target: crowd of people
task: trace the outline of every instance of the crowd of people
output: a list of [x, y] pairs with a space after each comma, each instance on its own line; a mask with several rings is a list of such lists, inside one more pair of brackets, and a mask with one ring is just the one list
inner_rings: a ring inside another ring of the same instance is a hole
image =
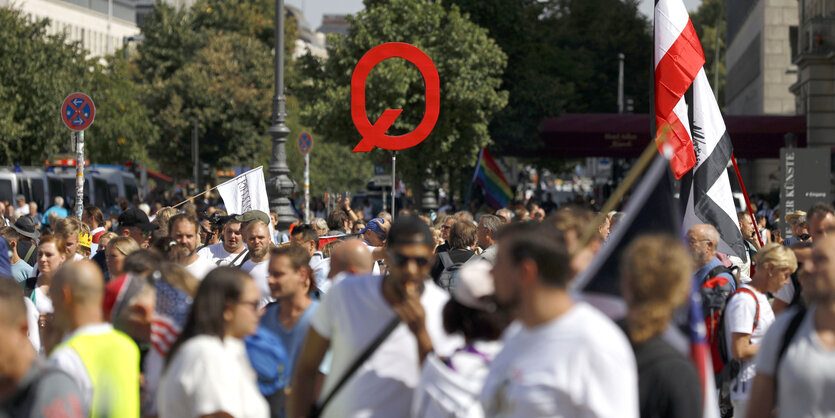
[[[783, 240], [768, 229], [775, 213], [764, 214], [762, 242], [748, 213], [739, 213], [740, 228], [746, 240], [747, 261], [718, 252], [719, 234], [713, 225], [695, 225], [682, 237], [658, 234], [635, 237], [621, 255], [619, 277], [626, 315], [611, 319], [571, 289], [571, 283], [621, 225], [622, 213], [611, 213], [597, 226], [595, 213], [578, 205], [555, 208], [548, 213], [537, 205], [474, 214], [467, 211], [426, 216], [405, 209], [393, 215], [353, 209], [346, 198], [331, 212], [281, 231], [274, 212], [227, 213], [221, 205], [189, 203], [180, 207], [136, 205], [106, 217], [100, 208], [86, 206], [80, 219], [71, 216], [59, 201], [42, 216], [23, 199], [0, 213], [0, 417], [152, 417], [222, 416], [241, 417], [495, 417], [701, 417], [707, 407], [733, 417], [810, 417], [834, 415], [835, 357], [835, 210], [823, 202], [784, 217], [794, 236]], [[690, 357], [685, 333], [690, 314], [705, 324], [714, 367], [716, 404], [705, 404], [704, 381]], [[597, 232], [587, 243], [582, 238], [588, 227]], [[692, 297], [700, 298], [699, 310], [691, 310]]]

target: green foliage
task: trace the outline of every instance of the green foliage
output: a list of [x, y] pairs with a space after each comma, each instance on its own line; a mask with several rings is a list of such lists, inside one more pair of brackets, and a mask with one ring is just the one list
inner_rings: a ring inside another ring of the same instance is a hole
[[[138, 48], [137, 66], [140, 74], [139, 79], [148, 86], [146, 101], [149, 108], [156, 109], [152, 119], [159, 128], [161, 140], [150, 149], [153, 157], [164, 166], [169, 174], [187, 178], [191, 170], [191, 141], [194, 122], [198, 125], [200, 159], [217, 168], [228, 168], [238, 165], [254, 166], [270, 154], [270, 141], [267, 132], [270, 122], [273, 82], [273, 2], [266, 0], [200, 0], [190, 9], [177, 9], [159, 1], [142, 29], [145, 40]], [[296, 30], [294, 19], [288, 17], [285, 21], [285, 57], [291, 56]]]
[[500, 0], [450, 0], [449, 5], [457, 5], [475, 23], [487, 29], [508, 56], [508, 66], [503, 78], [503, 85], [510, 93], [509, 103], [490, 124], [490, 134], [496, 141], [496, 153], [500, 155], [512, 149], [524, 148], [534, 150], [542, 146], [538, 137], [539, 127], [544, 118], [558, 117], [562, 112], [585, 113], [616, 113], [617, 107], [618, 53], [625, 54], [625, 96], [635, 100], [635, 113], [648, 112], [652, 43], [649, 22], [638, 12], [636, 0], [526, 0], [511, 2]]
[[[696, 12], [691, 14], [691, 20], [700, 39], [706, 60], [705, 68], [706, 75], [711, 85], [717, 93], [717, 101], [723, 111], [725, 106], [724, 92], [725, 88], [725, 77], [726, 71], [725, 64], [726, 40], [727, 34], [726, 29], [725, 2], [721, 0], [704, 0]], [[718, 80], [718, 85], [713, 84]]]
[[151, 122], [151, 110], [142, 102], [144, 90], [142, 86], [131, 81], [129, 65], [120, 58], [110, 57], [107, 68], [97, 64], [97, 70], [92, 74], [91, 89], [97, 110], [96, 121], [87, 132], [85, 139], [87, 143], [86, 152], [91, 161], [102, 163], [124, 163], [128, 161], [142, 161], [148, 165], [148, 145], [156, 142], [159, 136], [158, 129]]
[[70, 131], [63, 125], [60, 116], [60, 106], [64, 98], [72, 92], [86, 90], [88, 86], [90, 62], [83, 58], [84, 54], [77, 43], [67, 43], [63, 35], [47, 35], [48, 20], [31, 21], [17, 9], [0, 8], [0, 57], [0, 105], [0, 164], [6, 165], [16, 162], [24, 164], [41, 165], [46, 158], [69, 146]]
[[[365, 10], [350, 19], [351, 29], [347, 37], [329, 37], [328, 60], [321, 61], [309, 55], [300, 60], [300, 79], [294, 89], [302, 104], [302, 122], [315, 128], [322, 140], [353, 148], [361, 139], [353, 124], [350, 111], [350, 81], [353, 70], [360, 58], [373, 47], [388, 42], [405, 42], [420, 48], [432, 59], [439, 72], [441, 87], [441, 115], [431, 135], [418, 146], [398, 152], [398, 171], [412, 186], [430, 171], [439, 169], [452, 170], [455, 176], [462, 164], [473, 165], [479, 149], [491, 142], [487, 127], [493, 115], [507, 104], [507, 92], [500, 90], [501, 76], [506, 64], [506, 56], [484, 30], [469, 22], [456, 7], [445, 9], [441, 4], [417, 0], [394, 0], [386, 2], [367, 1]], [[423, 118], [425, 106], [424, 83], [419, 71], [405, 60], [395, 58], [384, 61], [372, 70], [366, 84], [366, 107], [369, 120], [375, 121], [385, 109], [403, 109], [403, 113], [389, 130], [388, 135], [401, 135], [412, 131]], [[371, 158], [381, 160], [388, 156], [388, 151], [374, 149]]]
[[18, 10], [11, 8], [0, 9], [0, 54], [0, 88], [0, 164], [7, 165], [17, 162], [27, 165], [38, 165], [62, 152], [69, 152], [70, 132], [62, 123], [60, 115], [62, 100], [71, 93], [78, 91], [86, 92], [96, 104], [96, 119], [91, 128], [85, 132], [86, 152], [91, 161], [106, 163], [141, 158], [144, 154], [144, 143], [155, 140], [156, 133], [148, 118], [148, 111], [139, 101], [140, 90], [126, 78], [126, 69], [123, 62], [111, 60], [109, 67], [87, 58], [87, 54], [77, 42], [68, 42], [64, 34], [48, 35], [48, 20], [31, 21]]

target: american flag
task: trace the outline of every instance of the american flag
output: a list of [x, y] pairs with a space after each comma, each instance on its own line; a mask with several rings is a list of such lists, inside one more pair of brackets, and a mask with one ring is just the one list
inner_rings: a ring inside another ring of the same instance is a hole
[[702, 383], [703, 407], [703, 417], [719, 418], [718, 400], [716, 394], [716, 387], [714, 379], [714, 370], [712, 365], [710, 347], [707, 341], [705, 323], [702, 314], [702, 305], [699, 290], [701, 286], [694, 276], [690, 300], [690, 308], [688, 314], [688, 324], [690, 344], [690, 355]]
[[154, 350], [158, 352], [161, 356], [165, 357], [170, 347], [178, 337], [187, 317], [193, 300], [185, 293], [175, 288], [162, 280], [156, 280], [154, 285], [157, 293], [156, 300], [156, 308], [152, 317], [151, 328], [151, 344]]

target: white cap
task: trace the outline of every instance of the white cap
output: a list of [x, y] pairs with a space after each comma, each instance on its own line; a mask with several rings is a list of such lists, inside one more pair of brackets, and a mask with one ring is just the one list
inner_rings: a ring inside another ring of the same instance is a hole
[[494, 295], [495, 291], [493, 279], [490, 272], [492, 267], [490, 263], [482, 259], [478, 259], [464, 264], [459, 271], [458, 280], [452, 293], [452, 297], [461, 304], [470, 308], [491, 312], [495, 310], [495, 304], [491, 301], [482, 299], [485, 297]]

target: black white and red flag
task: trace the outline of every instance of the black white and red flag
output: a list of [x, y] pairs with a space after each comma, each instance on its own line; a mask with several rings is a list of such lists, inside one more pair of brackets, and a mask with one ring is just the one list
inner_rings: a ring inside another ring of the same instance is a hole
[[680, 198], [685, 202], [683, 228], [684, 232], [694, 225], [703, 223], [715, 226], [721, 236], [718, 251], [740, 258], [744, 262], [748, 261], [736, 214], [727, 168], [733, 152], [733, 148], [717, 103], [709, 84], [703, 67], [705, 62], [704, 54], [699, 40], [682, 0], [657, 0], [655, 10], [654, 32], [655, 46], [655, 108], [657, 132], [667, 135], [674, 152], [671, 162], [671, 168], [676, 178], [683, 179]]

